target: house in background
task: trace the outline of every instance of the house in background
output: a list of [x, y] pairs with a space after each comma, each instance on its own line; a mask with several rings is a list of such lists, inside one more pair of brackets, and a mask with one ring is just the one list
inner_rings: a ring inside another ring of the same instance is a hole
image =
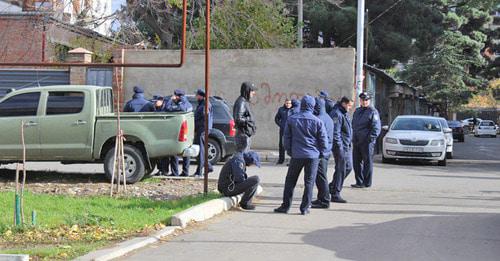
[[[55, 12], [51, 11], [54, 6], [40, 2], [31, 1], [29, 6], [19, 6], [19, 1], [12, 1], [0, 0], [0, 58], [0, 62], [21, 63], [32, 63], [66, 61], [70, 55], [82, 55], [89, 56], [97, 62], [111, 62], [113, 49], [118, 45], [114, 40], [91, 29], [62, 20], [70, 17], [58, 16]], [[50, 67], [44, 68], [22, 67], [2, 67], [0, 71], [0, 98], [12, 88], [16, 89], [35, 86], [74, 84], [86, 84], [106, 86], [112, 86], [112, 68], [58, 68]], [[81, 47], [88, 49], [80, 54], [76, 54], [68, 52]], [[34, 5], [37, 9], [31, 9]]]
[[[12, 5], [22, 7], [22, 12], [42, 12], [50, 14], [52, 18], [68, 24], [75, 25], [92, 30], [100, 34], [108, 36], [111, 32], [112, 21], [113, 17], [112, 4], [112, 0], [1, 0], [4, 2], [8, 2]], [[0, 11], [4, 11], [1, 8]]]
[[405, 82], [397, 80], [386, 72], [384, 70], [365, 64], [364, 67], [366, 80], [365, 81], [365, 90], [374, 95], [373, 104], [379, 111], [382, 124], [387, 125], [391, 124], [394, 119], [399, 115], [428, 115], [432, 114], [434, 107], [425, 98], [424, 94], [419, 90], [409, 85]]

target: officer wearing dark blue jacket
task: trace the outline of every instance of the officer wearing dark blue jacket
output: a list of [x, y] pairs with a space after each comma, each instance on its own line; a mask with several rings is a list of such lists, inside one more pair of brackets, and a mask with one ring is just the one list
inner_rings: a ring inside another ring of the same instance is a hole
[[292, 105], [291, 100], [287, 99], [286, 98], [284, 105], [281, 107], [279, 109], [275, 116], [275, 122], [278, 127], [279, 127], [279, 158], [277, 164], [283, 164], [285, 159], [285, 150], [283, 144], [283, 136], [284, 130], [288, 116], [289, 110], [291, 109]]
[[316, 103], [314, 113], [323, 123], [325, 127], [327, 133], [328, 141], [326, 149], [327, 153], [320, 153], [319, 163], [318, 168], [316, 179], [316, 184], [318, 191], [317, 200], [312, 202], [312, 208], [328, 208], [330, 203], [330, 197], [328, 179], [327, 175], [328, 167], [328, 161], [331, 155], [332, 148], [333, 142], [333, 136], [334, 124], [332, 118], [326, 113], [325, 106], [325, 98], [316, 98]]
[[[193, 110], [192, 106], [185, 96], [185, 91], [180, 89], [176, 89], [170, 99], [166, 102], [165, 107], [165, 111], [170, 112], [189, 112]], [[179, 176], [178, 166], [179, 160], [177, 156], [169, 156], [169, 161], [172, 171], [171, 176]], [[190, 158], [188, 157], [183, 157], [183, 167], [181, 176], [188, 176], [189, 172]]]
[[300, 209], [302, 215], [308, 214], [317, 173], [320, 154], [324, 155], [328, 154], [328, 136], [324, 124], [313, 114], [315, 103], [315, 99], [308, 95], [302, 97], [301, 106], [301, 112], [293, 115], [288, 118], [284, 133], [284, 142], [286, 151], [291, 157], [288, 172], [286, 178], [283, 196], [283, 202], [280, 207], [274, 210], [276, 213], [287, 213], [292, 203], [293, 192], [302, 169], [304, 169], [304, 192]]
[[154, 105], [149, 101], [144, 98], [144, 91], [141, 87], [137, 86], [136, 85], [133, 89], [134, 93], [132, 100], [128, 101], [125, 106], [124, 108], [124, 112], [150, 112], [154, 111]]
[[338, 203], [348, 203], [341, 197], [340, 193], [342, 189], [345, 178], [349, 175], [352, 170], [352, 152], [351, 148], [352, 136], [352, 127], [348, 112], [352, 106], [352, 101], [348, 98], [344, 96], [334, 107], [330, 115], [334, 122], [333, 149], [335, 164], [335, 170], [333, 179], [330, 185], [331, 201]]
[[288, 117], [295, 114], [300, 112], [300, 101], [296, 99], [292, 99], [291, 101], [292, 107], [288, 112]]
[[354, 113], [352, 122], [353, 132], [353, 167], [356, 179], [356, 183], [351, 186], [357, 188], [369, 187], [372, 185], [373, 163], [374, 149], [377, 137], [380, 135], [381, 125], [379, 114], [377, 110], [370, 106], [371, 97], [368, 93], [364, 92], [359, 95], [361, 106]]
[[[166, 175], [168, 174], [169, 170], [170, 161], [169, 157], [167, 157], [159, 160], [158, 165], [158, 171], [155, 175], [161, 176]], [[152, 100], [151, 101], [154, 105], [154, 112], [165, 112], [165, 106], [164, 97], [163, 97], [159, 95], [154, 95]]]
[[[200, 152], [198, 156], [198, 165], [196, 171], [194, 175], [196, 177], [201, 177], [203, 173], [204, 167], [204, 152], [205, 136], [204, 132], [205, 128], [205, 109], [206, 95], [203, 89], [198, 89], [196, 93], [196, 98], [198, 102], [198, 105], [195, 112], [195, 144], [200, 144]], [[208, 106], [208, 127], [209, 133], [213, 126], [213, 116], [212, 107], [209, 101]], [[208, 161], [209, 168], [209, 172], [213, 172], [213, 168]]]
[[321, 90], [323, 91], [320, 91], [319, 97], [324, 99], [325, 101], [325, 109], [327, 114], [329, 115], [333, 109], [335, 102], [334, 101], [330, 99], [328, 92], [325, 90]]
[[247, 166], [255, 165], [260, 168], [260, 159], [257, 153], [251, 151], [246, 152], [237, 152], [226, 162], [221, 170], [218, 181], [218, 191], [225, 196], [235, 196], [243, 193], [240, 203], [239, 202], [240, 207], [246, 210], [252, 210], [256, 208], [251, 201], [257, 190], [260, 180], [258, 176], [254, 176], [248, 177], [246, 171]]

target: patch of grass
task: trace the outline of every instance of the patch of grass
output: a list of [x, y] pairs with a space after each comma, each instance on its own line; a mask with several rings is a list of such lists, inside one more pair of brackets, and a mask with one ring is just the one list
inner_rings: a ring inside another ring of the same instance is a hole
[[105, 246], [111, 242], [105, 241], [99, 241], [97, 242], [77, 242], [70, 245], [27, 245], [21, 248], [14, 248], [6, 250], [1, 250], [0, 252], [6, 254], [27, 254], [31, 257], [36, 257], [40, 260], [66, 260], [83, 255], [94, 250]]
[[37, 227], [27, 226], [21, 229], [12, 227], [14, 203], [14, 192], [0, 192], [0, 249], [0, 253], [28, 253], [39, 258], [58, 259], [73, 258], [107, 244], [111, 241], [138, 234], [144, 231], [163, 227], [159, 224], [169, 225], [172, 215], [205, 201], [219, 197], [219, 194], [212, 193], [205, 197], [201, 195], [186, 197], [178, 200], [166, 201], [155, 201], [145, 198], [112, 198], [104, 196], [86, 197], [78, 197], [25, 193], [25, 222], [30, 223], [31, 211], [36, 209], [37, 215]]
[[149, 177], [147, 178], [146, 178], [142, 180], [141, 179], [141, 183], [150, 183], [155, 184], [160, 183], [164, 180], [160, 178]]

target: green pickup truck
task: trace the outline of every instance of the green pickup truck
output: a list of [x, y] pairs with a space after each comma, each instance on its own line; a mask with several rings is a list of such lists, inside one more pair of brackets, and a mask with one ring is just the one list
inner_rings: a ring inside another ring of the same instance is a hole
[[[114, 157], [115, 139], [117, 131], [117, 116], [113, 111], [113, 97], [112, 88], [106, 87], [69, 85], [32, 88], [21, 89], [10, 93], [0, 100], [0, 164], [22, 161], [21, 130], [21, 125], [24, 121], [24, 126], [27, 161], [58, 161], [64, 164], [85, 163], [104, 163], [104, 172], [110, 180]], [[128, 183], [134, 183], [149, 175], [154, 170], [157, 160], [163, 157], [175, 155], [196, 156], [199, 152], [199, 146], [193, 145], [194, 133], [194, 116], [192, 112], [186, 113], [121, 113], [121, 126], [126, 138], [124, 149], [127, 179]]]

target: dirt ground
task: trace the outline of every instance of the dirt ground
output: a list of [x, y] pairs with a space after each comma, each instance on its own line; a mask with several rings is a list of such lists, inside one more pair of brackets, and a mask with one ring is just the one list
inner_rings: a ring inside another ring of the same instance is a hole
[[[57, 195], [84, 196], [105, 195], [109, 195], [110, 191], [110, 185], [109, 181], [105, 179], [104, 175], [96, 174], [63, 173], [44, 171], [28, 171], [27, 175], [26, 190], [33, 193], [39, 193]], [[126, 193], [123, 196], [141, 197], [145, 197], [156, 200], [166, 200], [177, 199], [184, 196], [198, 194], [203, 192], [203, 180], [191, 178], [159, 178], [153, 177], [134, 184], [128, 184]], [[15, 171], [10, 169], [0, 168], [0, 191], [15, 191]], [[212, 191], [216, 189], [216, 181], [209, 181], [209, 190]]]

